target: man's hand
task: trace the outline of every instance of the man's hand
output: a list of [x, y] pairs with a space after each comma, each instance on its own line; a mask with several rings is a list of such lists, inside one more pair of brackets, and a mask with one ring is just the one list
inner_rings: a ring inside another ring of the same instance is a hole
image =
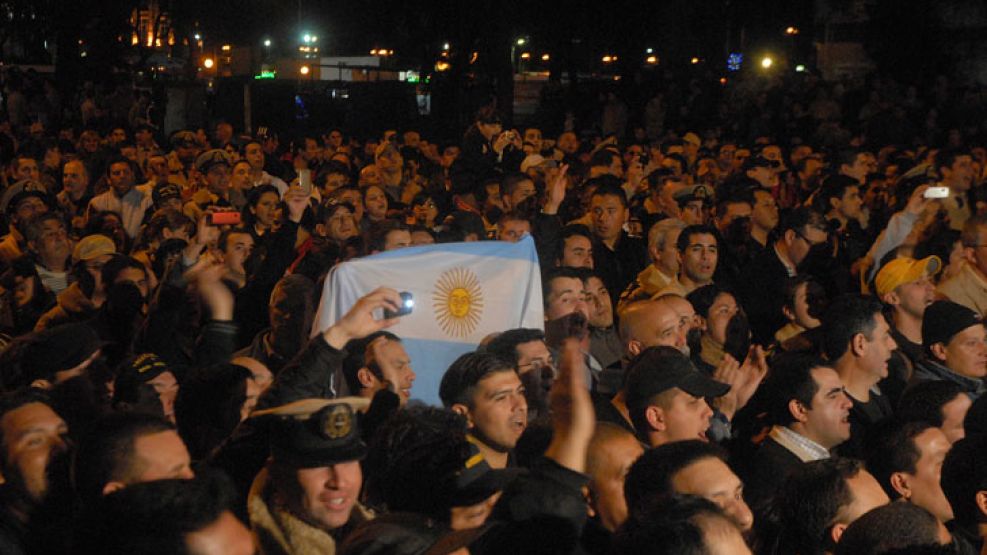
[[351, 339], [359, 339], [392, 326], [398, 323], [399, 318], [383, 319], [378, 320], [374, 318], [373, 312], [378, 309], [389, 309], [396, 312], [403, 303], [397, 290], [381, 287], [359, 299], [349, 311], [338, 321], [322, 333], [326, 342], [335, 349], [342, 349]]
[[310, 195], [304, 188], [293, 186], [288, 189], [284, 196], [284, 201], [288, 208], [288, 215], [290, 220], [295, 223], [300, 223], [305, 211], [309, 206]]
[[546, 192], [546, 201], [543, 212], [548, 215], [553, 215], [557, 214], [558, 210], [565, 198], [567, 181], [566, 176], [569, 166], [565, 164], [562, 165], [558, 174], [551, 184], [548, 185]]
[[221, 279], [226, 269], [220, 258], [212, 253], [205, 253], [184, 275], [185, 280], [190, 283], [194, 283], [201, 299], [210, 310], [213, 321], [233, 321], [234, 295]]
[[757, 345], [752, 345], [746, 358], [744, 363], [739, 370], [741, 381], [737, 390], [737, 410], [743, 408], [751, 399], [766, 376], [769, 370], [765, 353], [761, 346]]
[[586, 455], [596, 422], [595, 414], [587, 385], [585, 383], [585, 368], [584, 359], [579, 342], [574, 339], [567, 339], [562, 346], [558, 377], [555, 381], [549, 395], [549, 404], [552, 416], [554, 434], [545, 456], [576, 472], [585, 472]]
[[737, 384], [740, 380], [740, 363], [730, 355], [726, 354], [719, 365], [714, 372], [712, 378], [717, 381], [730, 385], [730, 390], [723, 395], [712, 400], [712, 405], [729, 420], [732, 420], [734, 415], [739, 408], [738, 403], [738, 388]]
[[930, 185], [922, 185], [914, 190], [905, 208], [906, 212], [915, 216], [920, 216], [934, 201], [924, 197], [924, 193], [929, 189]]
[[195, 236], [191, 238], [188, 244], [183, 251], [183, 258], [186, 265], [193, 265], [198, 260], [201, 253], [208, 247], [216, 244], [220, 235], [219, 228], [208, 223], [209, 216], [213, 211], [208, 208], [200, 217], [197, 226]]
[[494, 141], [492, 147], [495, 153], [499, 155], [503, 153], [504, 149], [510, 144], [512, 139], [510, 131], [503, 131]]

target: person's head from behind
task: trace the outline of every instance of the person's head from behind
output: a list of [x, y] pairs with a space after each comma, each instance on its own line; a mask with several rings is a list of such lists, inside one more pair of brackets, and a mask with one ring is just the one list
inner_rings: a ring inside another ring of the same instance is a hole
[[514, 471], [493, 471], [467, 438], [465, 422], [462, 417], [446, 409], [422, 406], [398, 412], [380, 428], [370, 446], [366, 463], [368, 474], [367, 490], [371, 497], [385, 504], [390, 512], [412, 512], [428, 516], [446, 524], [453, 530], [476, 528], [484, 524], [499, 496], [499, 491]]
[[753, 524], [753, 514], [743, 498], [743, 484], [726, 463], [726, 452], [716, 445], [697, 440], [685, 440], [665, 444], [646, 451], [631, 467], [625, 481], [624, 492], [631, 515], [635, 515], [651, 505], [657, 504], [675, 494], [688, 494], [701, 496], [716, 504], [743, 530], [750, 530]]
[[113, 413], [96, 420], [78, 445], [73, 462], [73, 477], [76, 493], [84, 503], [91, 504], [106, 495], [137, 483], [166, 479], [188, 479], [193, 477], [189, 453], [184, 443], [172, 425], [161, 417], [140, 413]]
[[670, 347], [649, 347], [629, 363], [624, 389], [625, 400], [630, 417], [639, 437], [648, 445], [655, 446], [672, 442], [694, 439], [707, 441], [706, 434], [713, 413], [705, 399], [721, 396], [729, 390], [729, 386], [711, 379], [697, 371], [687, 356], [678, 350]]
[[163, 480], [137, 484], [105, 496], [94, 509], [83, 516], [77, 539], [80, 552], [120, 555], [138, 553], [149, 555], [253, 555], [256, 551], [250, 532], [234, 515], [235, 491], [221, 476], [209, 474], [190, 480]]
[[923, 421], [939, 428], [953, 445], [965, 436], [964, 419], [972, 404], [970, 397], [954, 382], [943, 380], [930, 380], [916, 383], [906, 389], [899, 400], [895, 416], [904, 421]]
[[889, 502], [888, 496], [870, 473], [863, 469], [862, 464], [856, 460], [835, 457], [806, 463], [795, 470], [782, 487], [776, 501], [778, 514], [782, 528], [781, 543], [785, 553], [798, 553], [808, 555], [819, 555], [833, 551], [843, 533], [850, 524], [865, 513]]
[[50, 495], [62, 493], [56, 489], [68, 480], [68, 427], [64, 420], [56, 413], [45, 396], [33, 390], [25, 390], [0, 397], [0, 472], [14, 499], [31, 506], [40, 504]]
[[628, 515], [628, 507], [624, 492], [625, 479], [631, 467], [644, 451], [634, 435], [623, 428], [611, 423], [601, 422], [597, 425], [589, 445], [587, 456], [586, 473], [590, 479], [587, 492], [587, 502], [591, 517], [596, 518], [603, 527], [612, 532], [625, 522]]
[[248, 368], [232, 363], [221, 363], [202, 368], [193, 369], [185, 374], [175, 402], [175, 417], [178, 431], [189, 447], [192, 457], [196, 460], [203, 460], [230, 435], [241, 421], [245, 420], [256, 405], [261, 389]]
[[676, 495], [665, 500], [638, 515], [634, 515], [616, 533], [613, 540], [614, 552], [629, 555], [748, 555], [752, 553], [744, 541], [741, 531], [727, 515], [715, 504], [700, 496], [688, 495]]
[[814, 356], [798, 353], [782, 353], [772, 360], [772, 374], [765, 390], [769, 392], [769, 416], [773, 425], [784, 426], [827, 449], [831, 449], [850, 438], [849, 415], [852, 403], [845, 393], [839, 376], [836, 371]]
[[971, 435], [956, 443], [947, 455], [942, 468], [941, 485], [952, 508], [955, 519], [955, 524], [965, 529], [974, 530], [987, 524], [987, 435]]
[[293, 274], [281, 278], [274, 287], [269, 300], [269, 318], [275, 351], [284, 355], [293, 356], [301, 349], [311, 323], [313, 312], [313, 292], [315, 287], [311, 280], [299, 274]]
[[782, 293], [783, 301], [782, 312], [788, 321], [804, 329], [813, 329], [820, 326], [820, 309], [826, 304], [825, 291], [820, 284], [807, 274], [800, 274], [787, 280]]
[[882, 422], [868, 431], [865, 451], [867, 467], [893, 501], [900, 499], [922, 507], [931, 512], [943, 523], [953, 520], [953, 513], [940, 485], [941, 469], [951, 444], [941, 430], [926, 422], [916, 421], [905, 422], [895, 419]]
[[512, 362], [489, 353], [474, 352], [462, 355], [447, 369], [440, 383], [439, 396], [444, 406], [465, 417], [471, 434], [488, 448], [496, 452], [505, 453], [514, 447], [527, 425], [527, 404], [524, 392], [524, 387]]
[[[896, 553], [926, 553], [918, 548], [941, 548], [948, 545], [952, 538], [945, 526], [930, 512], [918, 506], [906, 503], [892, 503], [876, 508], [860, 517], [847, 528], [835, 550], [835, 555], [882, 555]], [[943, 548], [940, 552], [931, 549], [928, 553], [952, 553]]]
[[890, 328], [883, 315], [881, 304], [875, 300], [854, 294], [847, 294], [838, 297], [830, 303], [823, 318], [824, 337], [823, 342], [824, 351], [829, 361], [835, 365], [848, 364], [882, 378], [888, 375], [888, 362], [896, 345], [890, 334]]

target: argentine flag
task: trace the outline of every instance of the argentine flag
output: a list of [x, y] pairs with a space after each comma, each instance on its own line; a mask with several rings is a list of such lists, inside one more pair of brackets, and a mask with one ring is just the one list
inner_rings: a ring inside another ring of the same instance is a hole
[[349, 310], [359, 298], [381, 286], [412, 293], [415, 303], [413, 312], [400, 318], [399, 324], [387, 329], [401, 338], [417, 376], [413, 386], [412, 397], [431, 404], [439, 404], [438, 389], [444, 371], [459, 355], [474, 350], [488, 334], [518, 327], [543, 329], [544, 323], [540, 271], [534, 242], [530, 235], [517, 243], [490, 241], [439, 244], [399, 249], [341, 263], [334, 268], [326, 279], [313, 329], [313, 335], [329, 327]]

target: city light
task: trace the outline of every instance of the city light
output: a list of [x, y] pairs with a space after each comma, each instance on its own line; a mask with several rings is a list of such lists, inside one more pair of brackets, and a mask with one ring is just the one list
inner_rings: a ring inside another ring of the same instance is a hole
[[440, 72], [444, 72], [449, 70], [451, 66], [448, 62], [441, 60], [435, 64], [435, 69]]
[[265, 39], [263, 43], [263, 44], [265, 47], [269, 47], [272, 45], [272, 41], [269, 39]]
[[305, 34], [303, 37], [303, 41], [306, 43], [308, 43], [312, 42], [312, 36], [309, 34]]
[[653, 54], [654, 50], [655, 49], [648, 47], [650, 48], [646, 48], [645, 53], [651, 55], [649, 54]]
[[546, 62], [550, 60], [550, 55], [547, 53], [546, 53], [541, 56], [541, 60]]
[[370, 51], [370, 55], [372, 56], [376, 56], [378, 53], [377, 49], [371, 49]]
[[310, 73], [310, 69], [308, 65], [302, 65], [299, 70], [300, 74], [303, 75], [307, 75]]
[[602, 62], [606, 64], [607, 64], [618, 61], [618, 57], [614, 55], [604, 55], [602, 58]]
[[795, 35], [799, 34], [799, 29], [795, 27], [791, 26], [790, 26], [785, 29], [785, 34], [788, 35]]
[[645, 62], [651, 65], [656, 65], [658, 62], [658, 57], [654, 55], [651, 55], [646, 58]]
[[802, 64], [798, 64], [795, 68], [795, 71], [800, 73], [805, 71], [806, 67]]
[[194, 38], [197, 42], [198, 41], [202, 40], [201, 34], [197, 33], [195, 35], [194, 33]]
[[728, 81], [726, 77], [721, 77], [719, 81], [721, 85], [726, 85]]
[[203, 67], [207, 69], [211, 69], [213, 68], [215, 64], [214, 60], [210, 57], [208, 57], [203, 60]]
[[700, 63], [700, 58], [696, 57], [692, 57], [694, 58], [691, 58], [691, 64], [695, 65]]
[[450, 44], [447, 42], [443, 44], [443, 50], [447, 51], [450, 50]]
[[524, 38], [519, 38], [515, 41], [518, 46], [522, 46], [526, 44], [526, 39]]
[[521, 52], [520, 58], [524, 60], [527, 60], [531, 58], [531, 54], [528, 52], [523, 52], [522, 54]]
[[225, 44], [221, 46], [221, 50], [225, 52], [227, 52], [231, 50], [231, 45], [227, 44]]
[[772, 58], [770, 56], [766, 56], [761, 60], [760, 64], [762, 68], [767, 69], [771, 68], [774, 62]]

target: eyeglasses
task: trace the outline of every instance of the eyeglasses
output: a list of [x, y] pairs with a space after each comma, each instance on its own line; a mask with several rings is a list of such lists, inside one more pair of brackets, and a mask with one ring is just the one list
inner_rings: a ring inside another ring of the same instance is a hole
[[811, 248], [820, 246], [825, 244], [826, 242], [825, 240], [818, 242], [814, 242], [812, 241], [800, 231], [794, 230], [796, 235], [808, 244]]

